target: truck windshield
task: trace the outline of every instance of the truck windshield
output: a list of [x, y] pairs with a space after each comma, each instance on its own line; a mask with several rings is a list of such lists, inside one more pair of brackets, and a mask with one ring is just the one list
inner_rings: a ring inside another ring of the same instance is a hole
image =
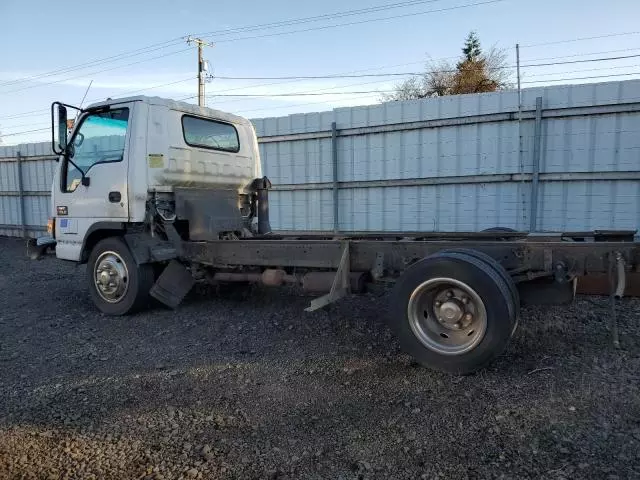
[[83, 171], [79, 172], [73, 165], [66, 165], [66, 176], [65, 188], [67, 192], [76, 190], [84, 171], [84, 175], [95, 165], [101, 163], [120, 162], [123, 158], [129, 111], [128, 107], [104, 112], [91, 114], [83, 118], [78, 130], [73, 136], [70, 156], [73, 162]]

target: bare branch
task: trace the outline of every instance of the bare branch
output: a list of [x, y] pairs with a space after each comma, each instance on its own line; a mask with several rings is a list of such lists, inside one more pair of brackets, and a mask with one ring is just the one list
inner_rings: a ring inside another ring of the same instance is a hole
[[381, 101], [391, 101], [415, 99], [430, 97], [471, 93], [493, 92], [513, 87], [513, 70], [508, 64], [506, 51], [494, 46], [486, 53], [481, 50], [479, 40], [473, 31], [467, 38], [463, 50], [463, 55], [455, 65], [445, 61], [428, 63], [422, 78], [414, 77], [396, 85], [393, 93], [382, 96]]
[[382, 94], [382, 101], [398, 101], [423, 98], [426, 97], [424, 90], [423, 80], [419, 77], [412, 77], [398, 84], [394, 88], [394, 92], [390, 94]]

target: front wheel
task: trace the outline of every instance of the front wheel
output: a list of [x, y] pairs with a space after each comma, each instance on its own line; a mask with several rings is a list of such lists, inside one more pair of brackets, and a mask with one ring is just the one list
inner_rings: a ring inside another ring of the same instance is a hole
[[120, 237], [111, 237], [102, 240], [96, 244], [89, 257], [87, 268], [90, 294], [94, 303], [100, 311], [106, 314], [116, 316], [128, 314], [146, 307], [149, 303], [149, 292], [154, 282], [154, 273], [151, 265], [137, 265], [125, 242]]
[[517, 308], [506, 280], [496, 272], [493, 266], [481, 259], [462, 252], [443, 252], [424, 259], [411, 266], [397, 281], [391, 297], [390, 326], [396, 333], [403, 348], [421, 364], [433, 369], [456, 374], [469, 374], [486, 365], [506, 348], [515, 324]]

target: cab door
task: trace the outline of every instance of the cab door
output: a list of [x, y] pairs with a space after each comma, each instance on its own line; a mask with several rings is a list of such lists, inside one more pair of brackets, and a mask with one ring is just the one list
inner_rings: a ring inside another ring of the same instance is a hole
[[67, 153], [63, 158], [58, 177], [57, 193], [54, 197], [55, 204], [53, 209], [56, 215], [56, 257], [71, 260], [79, 260], [85, 235], [90, 231], [92, 225], [101, 222], [121, 223], [129, 220], [127, 177], [129, 162], [130, 123], [136, 105], [132, 102], [112, 106], [106, 111], [85, 114], [80, 120], [69, 142]]

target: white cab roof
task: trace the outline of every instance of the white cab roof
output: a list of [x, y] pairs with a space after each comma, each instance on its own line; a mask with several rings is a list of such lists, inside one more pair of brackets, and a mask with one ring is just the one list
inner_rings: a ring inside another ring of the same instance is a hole
[[242, 124], [250, 124], [249, 120], [236, 115], [206, 107], [201, 107], [190, 103], [177, 101], [171, 99], [167, 99], [159, 97], [139, 96], [134, 96], [122, 98], [108, 99], [104, 101], [91, 104], [90, 107], [94, 107], [106, 105], [116, 105], [120, 103], [140, 101], [148, 104], [165, 106], [170, 109], [203, 117], [217, 119], [231, 123]]

